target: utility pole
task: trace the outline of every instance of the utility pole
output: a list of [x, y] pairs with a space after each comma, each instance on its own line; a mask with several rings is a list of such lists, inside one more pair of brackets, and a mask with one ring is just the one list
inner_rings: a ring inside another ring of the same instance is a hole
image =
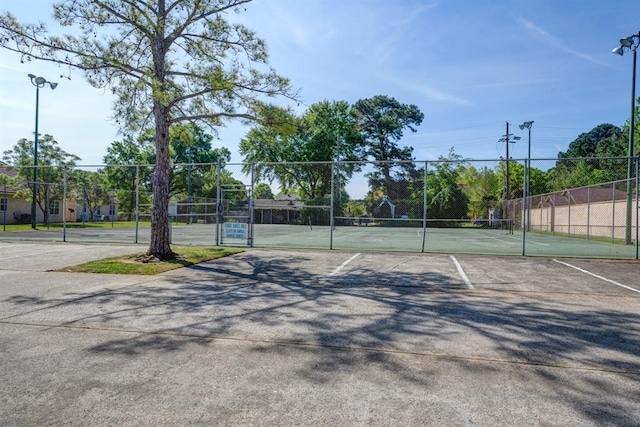
[[508, 200], [510, 197], [510, 171], [509, 166], [510, 160], [509, 147], [509, 143], [515, 143], [516, 141], [522, 139], [518, 136], [515, 136], [509, 133], [509, 123], [507, 120], [506, 125], [506, 133], [498, 141], [506, 143], [506, 175], [505, 196], [505, 200]]

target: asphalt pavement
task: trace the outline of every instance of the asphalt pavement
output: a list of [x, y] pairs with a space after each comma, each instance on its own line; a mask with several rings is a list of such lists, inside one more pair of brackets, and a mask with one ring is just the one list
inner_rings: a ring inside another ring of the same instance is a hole
[[0, 242], [0, 418], [5, 426], [62, 425], [330, 425], [334, 426], [376, 425], [512, 426], [516, 425], [627, 426], [640, 425], [640, 281], [637, 262], [534, 258], [368, 253], [333, 251], [256, 250], [155, 276], [96, 275], [50, 271], [92, 259], [145, 250], [136, 245]]

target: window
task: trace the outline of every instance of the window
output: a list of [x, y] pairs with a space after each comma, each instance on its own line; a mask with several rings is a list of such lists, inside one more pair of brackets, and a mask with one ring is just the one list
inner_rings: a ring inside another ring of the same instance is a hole
[[116, 212], [116, 209], [115, 204], [111, 204], [109, 208], [109, 215], [111, 216], [115, 216]]
[[49, 214], [52, 215], [59, 215], [60, 203], [59, 201], [51, 201], [49, 205]]
[[8, 203], [8, 199], [6, 198], [0, 198], [0, 211], [7, 211]]

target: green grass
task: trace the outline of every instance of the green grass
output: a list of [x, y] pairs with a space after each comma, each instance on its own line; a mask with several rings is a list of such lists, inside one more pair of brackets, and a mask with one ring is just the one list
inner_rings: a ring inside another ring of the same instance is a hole
[[[106, 221], [102, 222], [70, 222], [66, 223], [66, 228], [131, 228], [135, 228], [135, 221], [114, 221], [113, 223], [110, 221]], [[62, 223], [57, 223], [55, 224], [50, 224], [48, 228], [63, 228]], [[139, 221], [139, 226], [150, 226], [150, 222], [146, 221], [146, 222]], [[46, 225], [40, 225], [39, 228], [47, 228]]]
[[115, 274], [155, 275], [164, 272], [220, 258], [242, 252], [242, 249], [226, 248], [182, 247], [172, 247], [173, 250], [177, 255], [175, 259], [160, 261], [154, 258], [149, 257], [142, 253], [93, 261], [75, 266], [67, 267], [57, 270], [61, 272], [71, 272]]
[[[101, 222], [66, 222], [66, 229], [74, 229], [91, 228], [95, 229], [110, 228], [135, 228], [135, 221], [114, 221], [113, 223], [110, 221], [105, 221]], [[27, 231], [31, 230], [31, 224], [7, 224], [0, 227], [0, 232], [4, 231], [8, 232]], [[53, 223], [51, 224], [37, 224], [37, 229], [41, 230], [56, 229], [63, 229], [63, 223]], [[139, 227], [150, 227], [151, 225], [150, 221], [139, 221], [138, 223]], [[172, 227], [188, 226], [188, 224], [180, 222], [172, 222]]]
[[[66, 229], [91, 228], [135, 228], [135, 221], [114, 221], [113, 223], [109, 221], [102, 222], [70, 222], [66, 223]], [[0, 231], [12, 232], [23, 231], [27, 231], [31, 230], [31, 224], [7, 224], [0, 227]], [[43, 230], [52, 229], [62, 229], [63, 227], [62, 223], [48, 224], [50, 225], [42, 224], [37, 224], [37, 229]], [[139, 221], [139, 227], [150, 227], [150, 222], [148, 221]]]
[[[66, 222], [66, 228], [70, 229], [73, 228], [134, 228], [136, 224], [135, 221], [105, 221], [101, 222]], [[58, 228], [63, 229], [63, 223], [55, 223], [57, 224], [43, 225], [45, 224], [37, 226], [42, 229], [49, 228]], [[138, 224], [141, 227], [150, 227], [150, 221], [139, 221]]]

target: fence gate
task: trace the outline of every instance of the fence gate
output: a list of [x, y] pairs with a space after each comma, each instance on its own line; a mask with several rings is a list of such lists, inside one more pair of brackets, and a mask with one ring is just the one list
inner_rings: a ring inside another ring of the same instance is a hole
[[252, 205], [253, 199], [251, 186], [240, 184], [220, 185], [219, 214], [219, 225], [221, 229], [219, 244], [240, 245], [245, 244], [252, 247], [253, 239], [253, 212]]

